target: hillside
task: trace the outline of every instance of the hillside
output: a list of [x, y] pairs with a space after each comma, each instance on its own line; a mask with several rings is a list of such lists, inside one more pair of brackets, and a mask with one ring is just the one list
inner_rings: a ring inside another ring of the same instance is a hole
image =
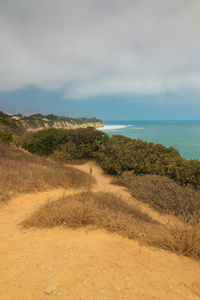
[[[20, 223], [40, 207], [42, 203], [57, 201], [60, 197], [76, 195], [76, 191], [70, 190], [56, 189], [42, 193], [22, 195], [12, 199], [0, 212], [0, 229], [1, 233], [0, 254], [0, 281], [1, 299], [47, 299], [51, 298], [56, 299], [86, 300], [91, 299], [125, 299], [130, 300], [163, 299], [197, 300], [200, 296], [199, 261], [186, 257], [182, 257], [170, 252], [139, 244], [138, 240], [131, 240], [117, 234], [100, 229], [96, 230], [87, 227], [72, 229], [64, 226], [43, 229], [37, 228], [22, 229]], [[98, 164], [91, 161], [84, 165], [75, 167], [89, 174], [89, 166], [92, 166], [93, 179], [97, 181], [93, 187], [94, 191], [109, 192], [122, 197], [124, 201], [138, 207], [161, 224], [176, 223], [176, 218], [160, 214], [150, 208], [146, 204], [140, 203], [121, 187], [111, 184], [112, 177], [103, 173]]]
[[46, 128], [61, 128], [72, 129], [81, 128], [92, 127], [96, 128], [104, 126], [102, 120], [94, 118], [73, 118], [65, 116], [58, 116], [51, 114], [48, 115], [36, 114], [28, 116], [22, 116], [21, 114], [15, 115], [10, 115], [0, 112], [0, 131], [7, 131], [18, 134], [23, 133], [26, 131], [35, 131]]
[[[200, 252], [200, 217], [199, 212], [200, 202], [200, 190], [193, 186], [199, 177], [191, 176], [192, 172], [199, 176], [199, 161], [183, 161], [174, 149], [116, 136], [109, 138], [104, 132], [90, 128], [64, 129], [53, 128], [25, 134], [31, 136], [21, 148], [12, 143], [0, 143], [0, 205], [0, 233], [1, 237], [0, 250], [0, 299], [47, 299], [51, 297], [55, 299], [131, 299], [199, 299], [200, 295], [199, 266]], [[163, 171], [174, 170], [173, 164], [178, 162], [175, 174], [182, 174], [182, 182], [190, 180], [193, 187], [157, 174], [144, 174], [149, 170]], [[109, 174], [101, 170], [100, 163]], [[29, 153], [26, 149], [39, 155]], [[113, 173], [119, 175], [114, 178]], [[140, 164], [144, 161], [145, 165]]]

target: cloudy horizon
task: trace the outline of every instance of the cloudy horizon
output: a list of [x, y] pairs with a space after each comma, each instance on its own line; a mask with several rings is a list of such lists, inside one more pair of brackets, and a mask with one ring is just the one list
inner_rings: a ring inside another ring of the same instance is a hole
[[[19, 111], [31, 113], [40, 112], [54, 112], [58, 114], [80, 115], [84, 114], [102, 116], [106, 118], [130, 118], [130, 108], [138, 113], [140, 117], [148, 118], [183, 119], [199, 119], [197, 111], [200, 107], [200, 38], [200, 0], [148, 0], [85, 0], [56, 0], [1, 0], [0, 5], [0, 101], [1, 107], [7, 110]], [[142, 113], [145, 104], [148, 110]]]

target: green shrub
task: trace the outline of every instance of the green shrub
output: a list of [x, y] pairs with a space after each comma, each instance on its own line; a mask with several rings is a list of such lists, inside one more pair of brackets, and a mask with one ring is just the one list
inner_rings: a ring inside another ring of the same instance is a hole
[[33, 134], [33, 138], [24, 142], [22, 146], [30, 152], [41, 155], [46, 155], [46, 156], [54, 154], [55, 155], [64, 157], [67, 159], [79, 158], [88, 157], [94, 157], [96, 152], [99, 150], [108, 138], [106, 134], [93, 128], [89, 127], [88, 128], [68, 129], [57, 129], [53, 128], [41, 130]]
[[1, 123], [13, 128], [17, 128], [17, 126], [16, 122], [12, 120], [11, 116], [4, 114], [2, 115], [1, 113], [0, 119], [0, 123]]
[[185, 160], [180, 156], [178, 151], [172, 147], [167, 148], [162, 145], [144, 142], [140, 140], [135, 140], [119, 135], [115, 135], [108, 140], [98, 153], [97, 158], [101, 163], [102, 168], [107, 172], [113, 175], [121, 175], [125, 171], [132, 171], [135, 175], [146, 174], [165, 175], [184, 186], [191, 185], [196, 188], [200, 188], [200, 161], [196, 160]]
[[8, 144], [12, 142], [13, 141], [13, 137], [11, 133], [9, 132], [0, 132], [0, 142]]

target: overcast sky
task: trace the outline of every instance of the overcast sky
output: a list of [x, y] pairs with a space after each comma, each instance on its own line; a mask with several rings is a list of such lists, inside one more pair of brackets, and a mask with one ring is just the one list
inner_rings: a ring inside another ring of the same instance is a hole
[[82, 116], [95, 116], [107, 119], [200, 119], [200, 0], [0, 0], [0, 109], [12, 113], [20, 112], [24, 113], [53, 113], [61, 115]]

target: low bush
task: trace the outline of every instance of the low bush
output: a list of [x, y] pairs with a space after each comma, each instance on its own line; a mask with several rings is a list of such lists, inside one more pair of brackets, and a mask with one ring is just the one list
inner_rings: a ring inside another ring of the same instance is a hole
[[0, 132], [0, 143], [3, 143], [8, 144], [12, 142], [13, 141], [13, 137], [11, 133], [9, 132], [2, 132], [4, 131]]

